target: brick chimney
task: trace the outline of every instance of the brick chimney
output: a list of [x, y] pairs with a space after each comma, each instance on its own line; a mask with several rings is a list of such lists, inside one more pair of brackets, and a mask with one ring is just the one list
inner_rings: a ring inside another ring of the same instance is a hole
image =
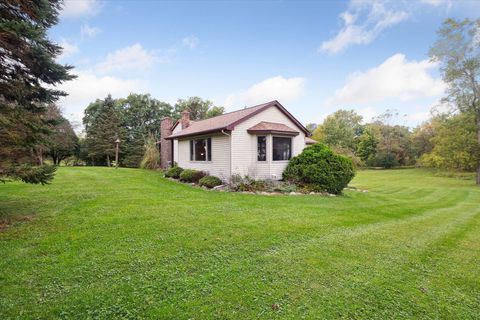
[[170, 117], [166, 117], [161, 120], [160, 129], [160, 156], [161, 168], [166, 169], [173, 165], [172, 153], [172, 149], [173, 141], [164, 139], [172, 134], [172, 130], [173, 122]]
[[187, 110], [185, 110], [181, 112], [181, 117], [180, 121], [182, 128], [182, 130], [186, 128], [190, 125], [190, 112]]

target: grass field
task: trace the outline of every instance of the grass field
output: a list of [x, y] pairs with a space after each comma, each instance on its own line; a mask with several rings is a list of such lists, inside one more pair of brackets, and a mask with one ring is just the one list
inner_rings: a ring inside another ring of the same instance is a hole
[[132, 169], [84, 168], [61, 168], [50, 186], [34, 186], [18, 183], [0, 185], [0, 215], [11, 224], [0, 233], [0, 319], [56, 318], [81, 319], [87, 318], [252, 319], [348, 318], [353, 319], [480, 319], [480, 189], [470, 180], [434, 176], [432, 172], [415, 169], [383, 171], [360, 171], [351, 184], [370, 192], [347, 191], [342, 197], [298, 196], [265, 196], [205, 191], [163, 179], [159, 173]]

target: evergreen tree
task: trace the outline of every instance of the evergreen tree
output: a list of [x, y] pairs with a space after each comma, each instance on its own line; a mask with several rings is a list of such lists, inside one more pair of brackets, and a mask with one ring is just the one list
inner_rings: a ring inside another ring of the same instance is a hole
[[73, 78], [69, 73], [71, 66], [61, 65], [55, 62], [55, 57], [61, 53], [62, 48], [49, 40], [47, 36], [47, 30], [58, 22], [58, 14], [61, 7], [62, 1], [58, 0], [1, 0], [0, 5], [0, 179], [17, 179], [30, 183], [48, 183], [53, 177], [55, 168], [47, 166], [35, 167], [35, 147], [42, 143], [45, 136], [51, 133], [48, 128], [48, 122], [45, 117], [46, 106], [54, 102], [66, 93], [51, 88], [55, 85]]
[[91, 158], [105, 158], [108, 167], [111, 165], [111, 160], [115, 155], [116, 145], [115, 143], [116, 139], [124, 140], [124, 129], [122, 126], [119, 110], [116, 108], [114, 99], [109, 95], [101, 103], [97, 100], [98, 109], [92, 122], [86, 128], [86, 142], [88, 150], [88, 156]]

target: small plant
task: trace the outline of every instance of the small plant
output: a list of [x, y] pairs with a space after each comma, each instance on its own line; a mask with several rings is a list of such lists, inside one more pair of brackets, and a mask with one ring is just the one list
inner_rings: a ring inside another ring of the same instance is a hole
[[184, 170], [184, 169], [180, 167], [175, 165], [165, 172], [165, 176], [170, 178], [179, 179], [181, 174]]
[[205, 176], [199, 180], [199, 184], [200, 186], [204, 186], [208, 188], [212, 188], [217, 186], [222, 185], [222, 181], [217, 177], [213, 176]]
[[205, 172], [192, 169], [186, 169], [182, 171], [180, 175], [180, 180], [185, 182], [198, 183], [200, 179], [206, 176], [206, 174]]

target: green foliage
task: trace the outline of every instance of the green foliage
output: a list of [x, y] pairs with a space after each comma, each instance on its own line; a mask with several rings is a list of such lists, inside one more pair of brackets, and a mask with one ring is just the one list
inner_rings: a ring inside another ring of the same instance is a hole
[[357, 150], [356, 153], [358, 157], [366, 163], [372, 161], [376, 154], [378, 142], [378, 138], [375, 133], [374, 127], [366, 125], [364, 129], [358, 140]]
[[208, 188], [212, 188], [217, 186], [222, 185], [222, 181], [218, 177], [212, 176], [207, 175], [199, 180], [199, 184], [200, 186], [204, 186]]
[[[55, 86], [74, 77], [69, 73], [72, 67], [58, 64], [55, 59], [63, 49], [48, 39], [48, 29], [58, 23], [58, 15], [62, 2], [57, 0], [47, 1], [32, 1], [2, 0], [0, 4], [0, 155], [0, 176], [35, 183], [46, 183], [51, 177], [47, 169], [41, 170], [34, 167], [37, 161], [33, 151], [37, 146], [45, 143], [45, 136], [50, 134], [48, 121], [45, 116], [47, 110], [46, 106], [55, 102], [66, 93], [55, 88]], [[22, 179], [26, 171], [28, 171], [28, 178]], [[37, 172], [38, 177], [32, 177]]]
[[357, 143], [356, 140], [361, 131], [361, 125], [362, 117], [352, 110], [339, 110], [328, 116], [321, 125], [317, 127], [314, 131], [312, 138], [325, 144], [331, 147], [336, 146], [345, 149], [351, 150], [351, 152], [355, 152]]
[[191, 169], [186, 169], [181, 172], [180, 177], [179, 177], [181, 181], [186, 182], [194, 183], [198, 183], [200, 179], [206, 176], [206, 173], [202, 171]]
[[88, 152], [88, 157], [93, 159], [100, 158], [106, 159], [107, 165], [110, 166], [111, 161], [115, 155], [116, 147], [115, 139], [119, 139], [124, 142], [125, 130], [121, 123], [121, 114], [120, 109], [116, 106], [115, 101], [109, 94], [104, 100], [98, 100], [93, 104], [88, 107], [86, 112], [87, 122], [84, 120], [86, 136], [86, 145]]
[[[443, 100], [453, 106], [462, 113], [466, 113], [474, 116], [475, 120], [476, 142], [475, 152], [472, 157], [477, 161], [476, 166], [477, 176], [476, 183], [480, 186], [480, 43], [479, 39], [480, 19], [473, 21], [466, 19], [462, 21], [458, 21], [454, 19], [447, 19], [438, 31], [438, 38], [430, 50], [429, 54], [432, 60], [439, 62], [444, 82], [447, 84], [446, 96]], [[455, 164], [456, 167], [468, 168], [471, 160], [468, 154], [463, 154], [456, 158], [460, 161]], [[445, 166], [453, 166], [450, 163]]]
[[150, 135], [146, 142], [145, 147], [145, 153], [142, 160], [141, 164], [141, 168], [146, 169], [157, 169], [160, 165], [160, 155], [157, 146], [156, 140], [154, 136]]
[[79, 149], [78, 141], [79, 142], [78, 138], [75, 133], [71, 124], [62, 114], [58, 106], [52, 104], [47, 107], [47, 113], [46, 117], [49, 123], [50, 134], [45, 136], [45, 143], [36, 148], [39, 152], [44, 153], [51, 157], [54, 165], [59, 165], [61, 161], [78, 153]]
[[[57, 167], [49, 165], [38, 166], [34, 166], [27, 164], [22, 164], [17, 166], [10, 168], [11, 172], [6, 172], [5, 176], [11, 179], [23, 181], [23, 182], [33, 184], [43, 184], [41, 185], [49, 184], [54, 177], [55, 173]], [[7, 181], [5, 180], [0, 177], [0, 181]]]
[[433, 148], [430, 152], [423, 155], [420, 159], [420, 164], [427, 167], [433, 167], [465, 171], [474, 171], [477, 165], [480, 153], [479, 146], [477, 142], [475, 116], [471, 113], [466, 112], [451, 116], [441, 116], [432, 120], [431, 124], [435, 133], [430, 139], [433, 144]]
[[179, 179], [181, 174], [184, 170], [184, 169], [180, 167], [175, 165], [176, 166], [174, 166], [170, 168], [165, 172], [165, 176], [170, 178]]
[[331, 149], [320, 143], [304, 148], [302, 153], [290, 160], [283, 174], [283, 179], [301, 186], [309, 186], [312, 190], [319, 191], [324, 191], [335, 194], [341, 193], [355, 175], [354, 167], [351, 160], [343, 156], [333, 153]]
[[200, 120], [208, 118], [219, 115], [224, 113], [224, 107], [214, 106], [212, 101], [208, 100], [204, 100], [199, 97], [191, 97], [187, 99], [179, 99], [175, 105], [175, 113], [177, 118], [179, 118], [182, 111], [187, 110], [190, 112], [190, 118], [193, 120]]

